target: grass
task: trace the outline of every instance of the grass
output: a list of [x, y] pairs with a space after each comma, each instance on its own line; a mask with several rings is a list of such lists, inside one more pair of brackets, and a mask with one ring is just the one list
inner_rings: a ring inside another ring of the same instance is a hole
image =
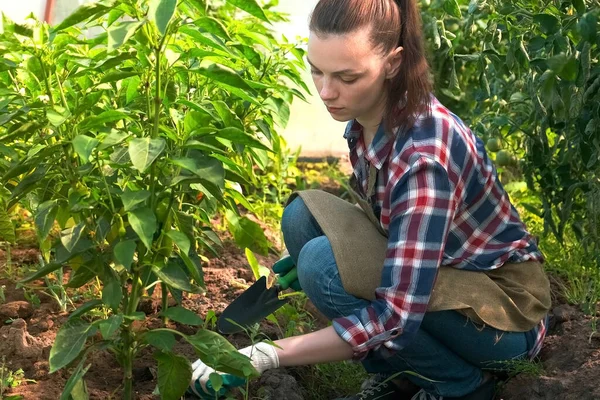
[[297, 379], [301, 387], [303, 387], [309, 396], [308, 399], [315, 400], [324, 400], [351, 395], [359, 392], [361, 383], [367, 378], [367, 374], [362, 365], [357, 363], [344, 361], [332, 363], [316, 365], [295, 369]]

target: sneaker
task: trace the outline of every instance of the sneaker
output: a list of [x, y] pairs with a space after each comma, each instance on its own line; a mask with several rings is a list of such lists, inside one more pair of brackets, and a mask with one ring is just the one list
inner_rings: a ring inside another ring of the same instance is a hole
[[410, 382], [405, 389], [384, 375], [376, 374], [366, 380], [362, 383], [360, 392], [352, 396], [343, 398], [339, 398], [335, 400], [409, 400], [416, 391]]
[[436, 395], [429, 393], [422, 389], [417, 393], [413, 396], [411, 400], [493, 400], [495, 396], [495, 390], [496, 380], [492, 377], [488, 377], [475, 391], [466, 395], [458, 397], [447, 397]]

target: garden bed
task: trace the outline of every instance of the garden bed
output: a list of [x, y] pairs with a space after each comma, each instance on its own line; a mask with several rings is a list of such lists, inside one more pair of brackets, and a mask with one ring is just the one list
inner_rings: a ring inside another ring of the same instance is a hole
[[[560, 296], [556, 296], [551, 328], [540, 357], [543, 372], [534, 368], [508, 381], [497, 397], [505, 400], [530, 399], [535, 400], [566, 399], [600, 399], [600, 388], [596, 385], [600, 370], [600, 334], [592, 335], [592, 320], [574, 307], [567, 305]], [[6, 392], [10, 394], [20, 394], [24, 399], [57, 400], [70, 374], [70, 370], [61, 370], [52, 374], [48, 374], [48, 356], [57, 331], [69, 315], [59, 312], [53, 299], [38, 293], [40, 304], [35, 307], [25, 298], [23, 289], [16, 289], [13, 281], [2, 279], [0, 285], [4, 285], [5, 302], [0, 308], [0, 315], [5, 323], [0, 329], [0, 356], [5, 357], [5, 366], [12, 371], [23, 369], [25, 378], [30, 380]], [[204, 317], [211, 310], [218, 314], [243, 291], [244, 285], [252, 282], [253, 278], [244, 255], [233, 243], [226, 239], [221, 256], [210, 260], [204, 268], [207, 291], [204, 295], [187, 295], [183, 305]], [[90, 359], [92, 366], [84, 377], [92, 399], [119, 398], [122, 381], [122, 372], [114, 357], [106, 352], [95, 352]], [[252, 392], [261, 394], [261, 398], [284, 399], [308, 399], [323, 398], [323, 393], [312, 393], [293, 377], [312, 373], [310, 369], [299, 370], [267, 372], [252, 388]], [[157, 399], [152, 393], [156, 385], [155, 361], [149, 349], [136, 362], [134, 372], [136, 399]], [[147, 320], [138, 328], [157, 327], [162, 323], [159, 316], [160, 302], [155, 292], [155, 298], [146, 298], [138, 308], [148, 314]], [[17, 249], [12, 252], [13, 262], [26, 265], [36, 262], [36, 251], [32, 249]], [[268, 321], [261, 323], [261, 333], [274, 339], [282, 334], [280, 328]], [[195, 356], [193, 348], [184, 341], [179, 341], [173, 350], [193, 360]], [[238, 347], [246, 346], [251, 342], [244, 334], [227, 337]], [[190, 335], [197, 328], [171, 323], [172, 327]], [[278, 258], [273, 255], [258, 260], [265, 265], [270, 265]], [[324, 320], [316, 317], [312, 323], [313, 328], [324, 326]], [[311, 308], [312, 316], [317, 313]]]

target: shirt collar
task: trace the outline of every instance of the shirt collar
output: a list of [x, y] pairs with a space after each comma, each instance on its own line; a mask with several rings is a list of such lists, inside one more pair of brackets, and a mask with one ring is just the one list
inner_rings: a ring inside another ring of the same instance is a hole
[[362, 137], [363, 127], [354, 119], [349, 125], [344, 135], [347, 140], [356, 142], [357, 141], [364, 150], [364, 157], [371, 165], [375, 166], [378, 170], [381, 169], [386, 160], [393, 145], [394, 138], [391, 134], [386, 134], [383, 123], [380, 124], [372, 142], [368, 148], [364, 149], [364, 140], [357, 140]]

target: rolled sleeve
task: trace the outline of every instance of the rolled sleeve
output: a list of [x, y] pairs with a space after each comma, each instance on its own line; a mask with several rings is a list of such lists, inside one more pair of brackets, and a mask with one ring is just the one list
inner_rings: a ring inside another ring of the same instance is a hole
[[375, 299], [365, 308], [356, 310], [353, 314], [333, 321], [334, 328], [341, 338], [350, 344], [354, 351], [354, 359], [359, 360], [365, 357], [369, 351], [383, 346], [391, 351], [401, 350], [410, 342], [419, 328], [426, 311], [442, 258], [447, 235], [455, 212], [454, 194], [453, 186], [446, 170], [436, 161], [424, 156], [419, 156], [393, 183], [390, 192], [390, 219], [388, 244], [382, 276], [381, 286], [376, 291]]

